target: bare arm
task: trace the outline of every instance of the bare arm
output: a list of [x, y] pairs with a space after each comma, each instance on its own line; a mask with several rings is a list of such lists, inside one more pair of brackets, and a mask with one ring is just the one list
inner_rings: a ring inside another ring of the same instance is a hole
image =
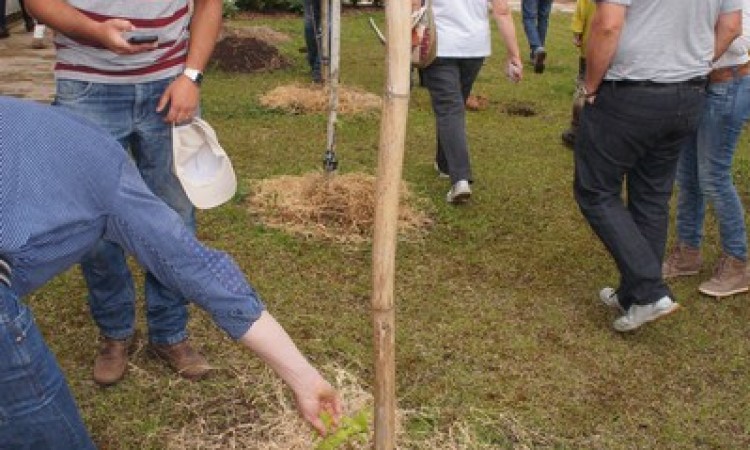
[[251, 327], [239, 341], [252, 351], [268, 364], [285, 382], [294, 392], [298, 409], [303, 418], [309, 422], [319, 433], [325, 434], [325, 427], [320, 417], [321, 412], [328, 412], [336, 424], [341, 414], [340, 400], [335, 390], [322, 377], [318, 372], [299, 351], [291, 339], [278, 322], [268, 313], [264, 311], [261, 316]]
[[[215, 46], [222, 25], [222, 0], [195, 0], [195, 8], [190, 28], [190, 36], [186, 67], [203, 71], [207, 64]], [[200, 95], [199, 87], [185, 76], [180, 76], [166, 89], [159, 102], [156, 110], [161, 111], [169, 105], [169, 109], [165, 117], [166, 122], [184, 122], [190, 120], [195, 114], [199, 105]]]
[[517, 69], [518, 77], [513, 81], [519, 81], [522, 76], [522, 69], [523, 65], [520, 57], [520, 53], [517, 41], [511, 10], [508, 4], [507, 0], [492, 0], [492, 15], [495, 20], [498, 30], [502, 38], [506, 48], [506, 55], [507, 63], [513, 66]]
[[40, 22], [69, 37], [79, 39], [96, 42], [118, 54], [131, 54], [146, 51], [154, 48], [156, 44], [142, 44], [130, 45], [123, 36], [123, 32], [132, 31], [136, 28], [129, 21], [122, 19], [110, 19], [103, 22], [99, 22], [88, 17], [72, 6], [64, 0], [25, 0], [25, 5], [32, 16], [38, 18]]
[[595, 93], [602, 81], [609, 67], [617, 49], [622, 29], [624, 24], [627, 7], [619, 4], [602, 2], [597, 5], [596, 12], [592, 20], [591, 28], [588, 40], [586, 56], [587, 65], [584, 86], [588, 93]]
[[738, 10], [720, 15], [715, 27], [715, 48], [713, 61], [718, 60], [734, 40], [742, 34], [742, 11]]

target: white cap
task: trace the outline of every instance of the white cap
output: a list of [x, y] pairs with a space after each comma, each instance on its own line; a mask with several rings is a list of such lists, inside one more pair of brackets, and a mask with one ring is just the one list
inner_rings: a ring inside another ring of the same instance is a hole
[[231, 199], [236, 191], [236, 177], [229, 158], [218, 142], [215, 132], [208, 123], [201, 119], [196, 117], [190, 123], [174, 126], [172, 131], [174, 172], [180, 181], [188, 198], [197, 208], [204, 209], [212, 208], [220, 205]]

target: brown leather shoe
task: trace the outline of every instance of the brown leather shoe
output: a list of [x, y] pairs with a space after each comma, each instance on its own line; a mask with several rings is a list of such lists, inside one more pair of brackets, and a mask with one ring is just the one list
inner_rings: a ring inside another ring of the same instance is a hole
[[691, 247], [684, 243], [678, 242], [674, 247], [669, 255], [662, 265], [662, 275], [664, 279], [669, 279], [684, 276], [688, 276], [698, 274], [702, 265], [702, 259], [700, 249]]
[[704, 294], [718, 298], [729, 296], [749, 291], [750, 278], [746, 272], [747, 268], [747, 262], [726, 254], [722, 254], [719, 259], [713, 277], [709, 280], [700, 284], [698, 290]]
[[149, 344], [149, 349], [151, 353], [167, 362], [173, 370], [183, 377], [192, 381], [195, 381], [205, 377], [212, 368], [204, 357], [190, 345], [187, 339], [174, 345]]
[[94, 363], [93, 378], [96, 383], [102, 386], [110, 386], [120, 381], [123, 377], [127, 369], [128, 357], [132, 342], [132, 338], [124, 340], [116, 340], [103, 337], [99, 352]]

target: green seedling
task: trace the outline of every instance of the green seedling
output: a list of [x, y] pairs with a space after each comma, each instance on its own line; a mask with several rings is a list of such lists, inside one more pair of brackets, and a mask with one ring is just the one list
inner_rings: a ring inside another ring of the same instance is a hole
[[[359, 410], [353, 417], [344, 417], [336, 430], [329, 434], [316, 445], [315, 450], [333, 450], [341, 448], [344, 444], [360, 441], [365, 443], [369, 436], [369, 422], [370, 416], [367, 410]], [[325, 425], [327, 431], [330, 431], [333, 425], [333, 421], [329, 413], [323, 412], [320, 417]]]

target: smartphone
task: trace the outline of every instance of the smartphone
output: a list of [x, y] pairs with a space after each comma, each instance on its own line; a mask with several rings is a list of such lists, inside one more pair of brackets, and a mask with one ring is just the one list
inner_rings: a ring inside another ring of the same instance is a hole
[[135, 34], [128, 37], [127, 42], [131, 44], [142, 44], [153, 43], [158, 41], [158, 35], [140, 34]]

